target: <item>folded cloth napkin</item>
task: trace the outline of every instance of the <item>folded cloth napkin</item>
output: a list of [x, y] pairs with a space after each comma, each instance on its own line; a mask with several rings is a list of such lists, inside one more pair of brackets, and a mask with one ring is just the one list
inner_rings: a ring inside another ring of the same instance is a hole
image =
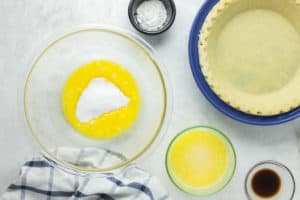
[[[58, 166], [43, 156], [39, 156], [27, 162], [22, 166], [19, 178], [14, 183], [9, 186], [7, 190], [0, 199], [5, 200], [72, 200], [76, 199], [81, 200], [165, 200], [169, 199], [167, 194], [160, 184], [157, 178], [133, 164], [114, 172], [91, 174], [85, 174], [73, 172]], [[113, 161], [114, 162], [119, 159], [124, 160], [125, 157], [118, 153], [103, 149], [79, 149], [64, 148], [55, 150], [55, 154], [73, 164], [78, 166], [93, 167]]]

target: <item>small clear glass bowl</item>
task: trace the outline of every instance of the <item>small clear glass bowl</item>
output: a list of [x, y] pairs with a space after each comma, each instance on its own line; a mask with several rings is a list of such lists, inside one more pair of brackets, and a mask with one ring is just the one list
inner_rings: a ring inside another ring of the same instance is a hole
[[[233, 146], [231, 142], [224, 133], [212, 127], [206, 126], [195, 126], [186, 129], [177, 134], [170, 143], [168, 147], [165, 159], [165, 165], [168, 175], [170, 179], [177, 188], [186, 193], [193, 196], [199, 196], [203, 197], [212, 195], [222, 190], [229, 183], [233, 176], [236, 168], [236, 154]], [[223, 176], [216, 183], [206, 187], [197, 187], [191, 186], [185, 183], [178, 178], [172, 171], [172, 170], [169, 165], [169, 152], [172, 146], [179, 137], [187, 133], [192, 130], [203, 130], [215, 135], [223, 141], [226, 147], [228, 155], [228, 165]]]
[[[275, 161], [268, 160], [270, 161], [264, 161], [257, 164], [252, 167], [247, 174], [245, 181], [245, 189], [246, 195], [249, 200], [292, 200], [294, 196], [295, 190], [295, 181], [292, 172], [284, 165]], [[273, 171], [279, 176], [280, 180], [280, 188], [278, 192], [273, 196], [268, 198], [264, 198], [257, 195], [253, 190], [251, 184], [253, 178], [256, 173], [257, 172], [264, 169], [269, 169]]]
[[[33, 63], [25, 84], [24, 101], [25, 114], [29, 127], [34, 138], [41, 148], [44, 155], [53, 162], [71, 170], [87, 172], [97, 172], [113, 170], [124, 166], [140, 157], [154, 142], [158, 137], [165, 120], [167, 109], [167, 92], [165, 79], [151, 47], [141, 38], [133, 34], [114, 27], [88, 25], [78, 28], [73, 31], [62, 34], [46, 46], [35, 59]], [[120, 64], [133, 75], [139, 87], [141, 98], [141, 103], [138, 117], [134, 124], [125, 132], [118, 137], [105, 140], [98, 140], [85, 137], [77, 132], [67, 121], [62, 110], [61, 100], [62, 90], [67, 79], [71, 73], [79, 67], [94, 60], [103, 60], [101, 59], [110, 60]], [[57, 149], [65, 149], [71, 149], [72, 155], [83, 150], [86, 152], [80, 154], [81, 165], [75, 160], [68, 155], [58, 156], [63, 154], [57, 153]], [[118, 159], [106, 159], [107, 152], [114, 152], [114, 155], [123, 155]], [[91, 158], [94, 154], [97, 162], [92, 165], [85, 166], [85, 162], [90, 162]], [[98, 158], [96, 154], [104, 158]], [[102, 163], [101, 159], [107, 161]]]

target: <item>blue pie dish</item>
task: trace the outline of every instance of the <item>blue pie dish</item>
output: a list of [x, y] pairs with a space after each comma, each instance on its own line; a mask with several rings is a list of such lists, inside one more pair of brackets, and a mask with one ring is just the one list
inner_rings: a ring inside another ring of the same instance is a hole
[[198, 47], [199, 34], [205, 20], [208, 14], [211, 10], [220, 0], [206, 0], [202, 7], [198, 12], [195, 18], [190, 32], [188, 48], [189, 54], [189, 59], [192, 72], [195, 80], [199, 88], [208, 101], [216, 108], [223, 113], [232, 118], [238, 121], [249, 124], [255, 125], [259, 125], [263, 126], [280, 124], [294, 119], [300, 117], [300, 107], [297, 108], [289, 112], [277, 115], [271, 116], [260, 116], [248, 114], [240, 111], [228, 105], [219, 98], [212, 90], [207, 83], [202, 73], [200, 66], [202, 60], [199, 60]]

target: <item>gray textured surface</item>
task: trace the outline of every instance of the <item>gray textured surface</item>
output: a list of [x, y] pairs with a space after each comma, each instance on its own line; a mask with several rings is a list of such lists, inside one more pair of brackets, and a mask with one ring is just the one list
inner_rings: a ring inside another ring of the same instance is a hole
[[[59, 1], [47, 0], [0, 0], [0, 110], [0, 155], [1, 159], [0, 172], [0, 193], [18, 174], [18, 170], [21, 164], [38, 150], [31, 137], [24, 121], [22, 102], [23, 86], [26, 74], [28, 72], [30, 63], [44, 41], [56, 32], [69, 29], [80, 24], [112, 24], [134, 31], [129, 22], [127, 15], [128, 0], [63, 0]], [[245, 125], [234, 121], [216, 111], [204, 98], [197, 88], [189, 68], [187, 50], [187, 44], [190, 27], [194, 16], [203, 1], [199, 0], [176, 0], [178, 12], [176, 20], [172, 28], [163, 35], [154, 37], [143, 36], [157, 51], [168, 72], [168, 76], [173, 88], [174, 106], [171, 124], [165, 136], [156, 150], [147, 155], [140, 164], [159, 177], [175, 200], [194, 199], [178, 191], [171, 183], [167, 177], [164, 167], [164, 156], [168, 142], [178, 132], [186, 127], [199, 124], [212, 125], [225, 132], [231, 139], [236, 148], [238, 159], [237, 171], [231, 183], [221, 192], [206, 199], [231, 200], [238, 200], [245, 199], [243, 188], [243, 183], [246, 172], [254, 163], [266, 159], [273, 159], [285, 163], [294, 173], [297, 184], [300, 184], [300, 159], [296, 141], [295, 128], [300, 127], [297, 121], [274, 127], [257, 127]], [[297, 190], [295, 199], [300, 199], [300, 192]]]

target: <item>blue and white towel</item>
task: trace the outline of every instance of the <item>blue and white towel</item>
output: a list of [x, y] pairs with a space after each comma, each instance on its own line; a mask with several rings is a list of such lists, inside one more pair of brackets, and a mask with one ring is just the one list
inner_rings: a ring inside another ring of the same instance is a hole
[[[88, 174], [85, 175], [71, 172], [62, 168], [56, 166], [43, 157], [38, 157], [25, 163], [21, 169], [20, 175], [17, 181], [10, 185], [7, 190], [0, 199], [5, 200], [86, 200], [165, 200], [169, 199], [167, 194], [160, 184], [158, 180], [147, 172], [134, 165], [130, 165], [114, 173]], [[68, 149], [64, 149], [56, 152], [73, 164], [88, 166], [98, 166], [103, 163], [112, 161], [116, 159], [126, 159], [121, 155], [106, 150], [92, 149], [84, 150]], [[81, 156], [85, 152], [89, 152], [87, 156]]]

